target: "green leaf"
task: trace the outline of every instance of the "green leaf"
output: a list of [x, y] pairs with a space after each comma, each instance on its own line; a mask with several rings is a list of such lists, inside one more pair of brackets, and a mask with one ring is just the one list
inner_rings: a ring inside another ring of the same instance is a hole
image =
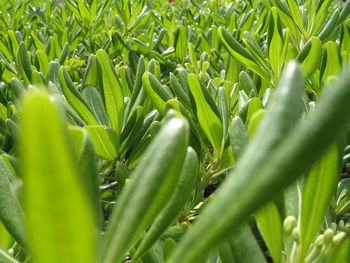
[[283, 200], [284, 198], [284, 209], [283, 213], [282, 218], [286, 218], [288, 216], [294, 216], [295, 218], [299, 218], [299, 214], [301, 201], [301, 185], [298, 179], [295, 183], [290, 186], [285, 190]]
[[[283, 60], [281, 64], [281, 58], [283, 46], [283, 39], [279, 32], [280, 22], [277, 11], [277, 8], [273, 7], [271, 10], [271, 30], [269, 30], [269, 34], [271, 34], [269, 46], [269, 60], [272, 68], [276, 77], [276, 79], [279, 79], [279, 75], [283, 64]], [[295, 0], [290, 0], [293, 1]]]
[[[195, 259], [202, 256], [205, 251], [229, 232], [233, 230], [248, 216], [258, 208], [257, 203], [263, 205], [262, 198], [266, 202], [276, 192], [271, 189], [280, 189], [271, 186], [272, 182], [283, 184], [284, 180], [278, 180], [269, 177], [272, 164], [277, 165], [276, 161], [271, 161], [270, 156], [289, 132], [299, 117], [302, 106], [303, 81], [301, 68], [295, 63], [290, 63], [284, 71], [274, 97], [270, 104], [264, 118], [261, 122], [258, 130], [230, 176], [226, 180], [221, 187], [216, 193], [215, 199], [204, 208], [200, 216], [197, 220], [192, 230], [180, 243], [169, 262], [174, 263], [180, 260], [184, 263], [191, 262], [196, 262]], [[279, 178], [282, 169], [274, 171], [275, 177]], [[255, 191], [263, 191], [264, 195], [257, 195]], [[204, 239], [202, 235], [203, 230], [207, 233]], [[262, 167], [267, 167], [267, 171], [261, 171]], [[201, 242], [193, 242], [195, 241], [201, 236]], [[267, 177], [262, 180], [261, 176]]]
[[321, 81], [322, 83], [326, 83], [327, 78], [330, 76], [336, 76], [339, 72], [341, 67], [338, 50], [336, 43], [332, 41], [330, 41], [326, 43], [326, 64], [324, 68], [321, 72]]
[[[345, 54], [349, 53], [349, 48], [348, 48], [350, 45], [350, 33], [346, 24], [344, 24], [342, 28], [343, 33], [340, 44], [340, 53], [342, 54], [346, 53]], [[350, 4], [348, 4], [349, 6], [350, 8]]]
[[77, 6], [77, 3], [75, 3], [70, 0], [66, 0], [64, 1], [66, 5], [77, 17], [81, 18], [81, 16], [79, 10]]
[[23, 93], [25, 90], [24, 86], [23, 86], [21, 81], [16, 78], [12, 78], [10, 84], [9, 82], [9, 87], [12, 91], [14, 95], [18, 98], [20, 98]]
[[221, 121], [218, 115], [214, 111], [211, 106], [206, 99], [206, 97], [202, 89], [201, 84], [196, 74], [192, 73], [188, 75], [188, 84], [191, 92], [195, 101], [196, 107], [197, 109], [196, 114], [201, 128], [214, 148], [220, 160], [223, 150], [222, 147], [222, 140], [223, 136], [222, 125]]
[[121, 66], [123, 67], [118, 67], [118, 74], [120, 78], [120, 82], [122, 89], [122, 91], [125, 97], [130, 97], [131, 95], [132, 84], [131, 81], [131, 72], [130, 68], [126, 66]]
[[18, 70], [22, 77], [26, 85], [29, 85], [32, 77], [32, 73], [31, 64], [29, 60], [26, 47], [24, 43], [23, 42], [19, 45], [16, 58], [16, 61]]
[[299, 9], [299, 5], [298, 1], [294, 0], [287, 0], [288, 8], [289, 6], [290, 13], [294, 22], [298, 27], [299, 31], [302, 33], [304, 32], [303, 21], [301, 13]]
[[227, 30], [220, 27], [218, 29], [218, 34], [226, 49], [227, 49], [231, 56], [238, 60], [248, 68], [252, 70], [263, 78], [267, 80], [269, 79], [268, 74], [267, 72], [262, 69], [261, 68], [255, 61], [254, 57], [234, 38], [230, 34]]
[[164, 259], [167, 260], [176, 247], [176, 243], [177, 244], [175, 240], [171, 238], [167, 238], [164, 242], [163, 249], [164, 255]]
[[12, 54], [15, 55], [17, 51], [18, 53], [19, 47], [19, 42], [17, 37], [14, 31], [12, 30], [8, 30], [7, 33], [8, 37], [7, 40], [9, 44], [9, 45], [12, 49]]
[[334, 249], [333, 253], [330, 254], [325, 262], [328, 263], [332, 263], [337, 262], [342, 263], [346, 263], [349, 261], [350, 253], [350, 241], [349, 237], [347, 237]]
[[[263, 238], [266, 245], [270, 252], [271, 256], [274, 260], [274, 262], [282, 262], [282, 223], [280, 214], [274, 202], [270, 202], [258, 211], [255, 216], [257, 224], [259, 231]], [[248, 137], [253, 137], [260, 123], [262, 118], [264, 117], [265, 111], [262, 110], [255, 112], [249, 123], [248, 132]]]
[[179, 25], [177, 29], [176, 35], [175, 38], [175, 54], [178, 59], [179, 59], [180, 63], [183, 63], [185, 59], [187, 50], [187, 44], [188, 46], [187, 39], [187, 28], [181, 25]]
[[12, 186], [10, 182], [11, 179], [14, 179], [14, 176], [11, 170], [8, 166], [3, 158], [0, 158], [0, 218], [3, 224], [7, 230], [13, 237], [13, 238], [23, 246], [27, 245], [26, 244], [26, 232], [24, 226], [24, 215], [22, 209]]
[[49, 68], [49, 60], [45, 52], [41, 50], [39, 50], [36, 52], [36, 56], [38, 60], [39, 64], [39, 68], [40, 70], [44, 75], [46, 77], [48, 76]]
[[331, 5], [332, 0], [324, 0], [322, 1], [318, 1], [317, 12], [316, 9], [313, 13], [312, 10], [310, 13], [315, 16], [314, 17], [313, 23], [310, 23], [312, 27], [312, 33], [316, 33], [324, 24], [325, 21], [328, 16], [328, 10], [330, 3]]
[[100, 94], [94, 86], [88, 85], [83, 89], [82, 93], [82, 97], [85, 101], [98, 121], [103, 125], [110, 127], [110, 125], [107, 112], [106, 111]]
[[238, 160], [241, 156], [245, 149], [246, 145], [248, 141], [247, 132], [245, 128], [244, 124], [240, 117], [236, 116], [232, 121], [231, 126], [232, 124], [232, 127], [230, 133], [230, 142], [235, 160]]
[[125, 188], [120, 197], [111, 217], [110, 222], [105, 237], [105, 245], [101, 254], [103, 258], [101, 262], [107, 263], [118, 262], [123, 258], [125, 254], [135, 243], [139, 239], [141, 234], [165, 205], [174, 191], [173, 187], [179, 179], [180, 172], [185, 156], [188, 143], [189, 128], [187, 123], [184, 119], [177, 117], [171, 117], [164, 125], [147, 149], [143, 156], [143, 158], [132, 175], [131, 181]]
[[[161, 240], [157, 240], [157, 241], [145, 254], [142, 258], [142, 263], [164, 263], [163, 247], [163, 243]], [[139, 261], [134, 261], [136, 262], [141, 262]], [[133, 259], [134, 260], [134, 256]]]
[[172, 89], [177, 97], [178, 100], [183, 103], [186, 107], [191, 108], [191, 105], [190, 100], [188, 94], [188, 90], [180, 84], [179, 80], [177, 79], [173, 73], [170, 73], [170, 80]]
[[24, 206], [27, 217], [27, 224], [29, 247], [37, 262], [85, 262], [95, 262], [97, 231], [92, 208], [86, 190], [83, 186], [74, 154], [71, 147], [67, 129], [63, 121], [62, 113], [46, 94], [36, 92], [28, 93], [23, 102], [22, 131], [20, 146], [22, 166], [22, 174], [24, 181]]
[[180, 103], [180, 102], [175, 99], [171, 99], [167, 101], [165, 105], [167, 111], [171, 109], [173, 109], [178, 112], [181, 112]]
[[199, 69], [197, 60], [196, 55], [196, 53], [194, 47], [192, 43], [189, 43], [188, 45], [189, 53], [189, 57], [195, 73], [198, 73]]
[[90, 202], [94, 210], [93, 214], [96, 218], [97, 227], [100, 228], [102, 220], [102, 211], [100, 202], [99, 179], [99, 175], [97, 169], [97, 157], [95, 153], [93, 145], [88, 132], [82, 128], [75, 127], [71, 127], [69, 130], [74, 144], [74, 148], [77, 158], [81, 177], [81, 181], [85, 184], [85, 189], [87, 189]]
[[126, 123], [122, 132], [120, 139], [122, 142], [122, 149], [131, 148], [140, 140], [146, 131], [147, 130], [143, 127], [144, 125], [145, 118], [144, 113], [144, 109], [141, 105], [135, 109], [135, 110]]
[[34, 43], [35, 46], [38, 51], [41, 50], [41, 51], [45, 51], [46, 47], [46, 45], [40, 41], [38, 37], [34, 31], [32, 31], [31, 34], [31, 38], [33, 39]]
[[86, 103], [82, 98], [80, 94], [76, 89], [66, 70], [65, 70], [63, 66], [61, 66], [58, 73], [61, 86], [64, 95], [66, 99], [72, 107], [84, 120], [87, 124], [92, 125], [97, 125], [99, 124], [91, 112]]
[[263, 238], [268, 248], [272, 258], [273, 258], [274, 262], [279, 263], [277, 262], [282, 262], [282, 222], [280, 214], [277, 207], [274, 203], [270, 202], [257, 212], [256, 217], [258, 227], [259, 231]]
[[346, 2], [342, 9], [340, 13], [339, 19], [339, 23], [343, 22], [348, 16], [350, 12], [350, 4], [347, 0]]
[[266, 55], [259, 45], [253, 37], [250, 32], [246, 31], [244, 33], [244, 37], [242, 40], [252, 55], [258, 60], [259, 64], [263, 67], [268, 70], [269, 68], [266, 59]]
[[145, 62], [143, 56], [141, 56], [138, 62], [136, 72], [133, 88], [132, 86], [132, 94], [129, 102], [127, 105], [125, 110], [127, 118], [129, 119], [133, 112], [136, 108], [138, 106], [136, 102], [142, 92], [142, 77], [145, 71]]
[[156, 77], [151, 73], [147, 71], [143, 74], [142, 78], [142, 82], [155, 108], [163, 115], [165, 114], [166, 109], [165, 104], [168, 100], [173, 99], [173, 97], [171, 93], [164, 87], [162, 85]]
[[4, 226], [3, 223], [0, 223], [0, 246], [7, 250], [11, 248], [14, 242], [14, 240], [10, 234], [8, 232]]
[[245, 71], [241, 71], [239, 75], [239, 83], [241, 87], [248, 96], [250, 96], [252, 93], [252, 96], [256, 96], [257, 95], [257, 91], [254, 83], [250, 76]]
[[[148, 130], [151, 124], [154, 120], [156, 120], [159, 115], [159, 113], [155, 110], [151, 111], [149, 114], [144, 117], [144, 111], [143, 107], [137, 107], [134, 116], [135, 114], [135, 119], [134, 123], [130, 126], [130, 130], [125, 130], [127, 139], [127, 144], [126, 142], [127, 147], [131, 149], [138, 145], [140, 141], [144, 136]], [[126, 126], [125, 125], [125, 129], [128, 127]]]
[[229, 56], [226, 70], [226, 74], [225, 79], [231, 82], [231, 83], [235, 83], [238, 81], [239, 77], [239, 64], [236, 58], [232, 57], [230, 57]]
[[94, 148], [96, 152], [101, 158], [109, 160], [114, 160], [118, 155], [119, 144], [117, 134], [112, 130], [104, 126], [97, 125], [95, 126], [85, 126], [84, 129], [86, 129], [90, 135]]
[[64, 45], [62, 50], [58, 61], [59, 61], [60, 65], [63, 65], [68, 55], [69, 51], [69, 47], [70, 47], [68, 43], [64, 43], [66, 44]]
[[311, 41], [311, 49], [309, 53], [303, 62], [302, 65], [305, 77], [305, 78], [309, 78], [316, 70], [320, 64], [322, 53], [322, 42], [317, 38], [312, 36]]
[[123, 163], [119, 161], [116, 164], [115, 170], [115, 174], [116, 180], [118, 184], [118, 188], [121, 189], [124, 187], [125, 183], [125, 182], [130, 176], [130, 172], [127, 166]]
[[339, 168], [339, 156], [337, 146], [333, 145], [329, 150], [313, 167], [307, 179], [304, 187], [304, 191], [302, 195], [300, 226], [300, 249], [298, 254], [299, 262], [303, 261], [311, 243], [314, 241], [319, 231], [332, 198], [334, 196], [338, 180]]
[[294, 20], [293, 19], [289, 10], [284, 4], [281, 0], [272, 0], [277, 4], [275, 4], [281, 12], [278, 13], [279, 17], [280, 17], [282, 22], [291, 32], [291, 33], [295, 39], [300, 39], [300, 32]]
[[38, 86], [41, 87], [45, 85], [45, 78], [43, 74], [43, 73], [36, 71], [38, 70], [33, 70], [32, 73], [32, 77], [31, 81], [32, 85]]
[[[184, 238], [180, 243], [168, 263], [178, 262], [177, 258], [181, 258], [181, 262], [186, 263], [199, 256], [214, 243], [227, 233], [228, 229], [236, 226], [250, 214], [295, 181], [300, 176], [311, 168], [312, 164], [326, 151], [345, 130], [350, 120], [350, 110], [348, 103], [350, 96], [350, 76], [346, 71], [334, 85], [332, 89], [327, 89], [320, 100], [317, 109], [311, 113], [307, 120], [300, 123], [270, 155], [263, 166], [255, 167], [254, 178], [249, 177], [245, 166], [242, 174], [245, 179], [241, 181], [238, 177], [241, 173], [237, 173], [245, 154], [231, 176], [232, 180], [227, 180], [217, 192], [215, 198], [202, 212], [191, 231]], [[195, 242], [200, 235], [202, 237], [200, 243]], [[201, 234], [206, 230], [206, 240]], [[250, 157], [249, 166], [254, 167]], [[230, 206], [233, 199], [235, 206]], [[219, 212], [225, 209], [225, 214]], [[248, 190], [252, 192], [247, 196]], [[258, 149], [254, 145], [254, 150]], [[227, 223], [227, 227], [222, 226]]]
[[222, 140], [222, 149], [224, 149], [227, 136], [228, 132], [229, 120], [230, 115], [228, 103], [226, 96], [226, 92], [224, 88], [225, 87], [220, 86], [218, 89], [217, 93], [218, 101], [218, 109], [220, 113], [221, 120], [222, 126], [222, 133], [223, 131]]
[[49, 63], [48, 70], [47, 80], [52, 82], [58, 87], [60, 87], [59, 76], [58, 74], [60, 67], [59, 63], [55, 61], [52, 61]]
[[247, 132], [248, 138], [253, 138], [253, 137], [257, 130], [261, 121], [264, 116], [266, 112], [266, 110], [262, 109], [258, 109], [258, 110], [253, 113], [255, 114], [252, 114], [250, 119], [246, 126], [247, 126]]
[[165, 207], [156, 218], [154, 222], [150, 228], [147, 232], [146, 237], [142, 241], [137, 250], [133, 256], [133, 260], [136, 260], [144, 254], [156, 241], [166, 229], [170, 226], [172, 222], [176, 220], [182, 209], [190, 197], [193, 190], [196, 187], [198, 170], [198, 159], [197, 155], [192, 148], [188, 148], [186, 156], [178, 184], [171, 198]]
[[332, 34], [337, 26], [339, 21], [339, 10], [335, 10], [332, 15], [329, 19], [328, 21], [323, 27], [317, 34], [316, 36], [323, 42], [329, 39], [330, 36], [332, 36]]
[[263, 106], [261, 100], [257, 98], [253, 98], [249, 101], [248, 106], [248, 108], [246, 120], [246, 124], [250, 124], [249, 123], [256, 112], [263, 108]]
[[102, 87], [106, 109], [108, 114], [112, 129], [117, 133], [118, 139], [122, 130], [124, 118], [124, 98], [116, 73], [112, 64], [107, 54], [104, 50], [101, 49], [97, 51], [97, 55], [98, 61], [100, 65], [102, 74]]
[[223, 263], [225, 262], [236, 263], [267, 263], [257, 241], [249, 226], [247, 224], [243, 224], [238, 230], [219, 246], [219, 254], [221, 259]]
[[7, 47], [3, 42], [3, 41], [0, 40], [0, 47], [1, 53], [9, 62], [13, 62], [13, 57], [11, 53]]
[[90, 85], [96, 88], [98, 86], [99, 80], [99, 74], [100, 76], [98, 69], [98, 61], [96, 55], [90, 55], [84, 76], [83, 81], [83, 85], [86, 86]]

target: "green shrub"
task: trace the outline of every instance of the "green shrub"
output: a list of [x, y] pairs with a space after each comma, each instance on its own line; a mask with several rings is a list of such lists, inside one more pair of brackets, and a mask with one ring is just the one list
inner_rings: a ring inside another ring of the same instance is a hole
[[262, 1], [186, 0], [169, 1], [163, 0], [124, 1], [116, 0], [3, 0], [0, 8], [0, 262], [77, 263], [113, 263], [130, 261], [137, 263], [242, 263], [259, 262], [292, 263], [315, 262], [350, 262], [350, 170], [348, 125], [350, 121], [350, 76], [349, 72], [350, 36], [350, 2], [279, 0]]

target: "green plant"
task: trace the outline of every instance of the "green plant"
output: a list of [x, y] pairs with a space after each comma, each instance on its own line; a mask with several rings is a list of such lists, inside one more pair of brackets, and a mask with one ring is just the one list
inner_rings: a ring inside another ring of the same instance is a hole
[[231, 1], [219, 0], [202, 1], [190, 0], [167, 1], [73, 0], [5, 0], [0, 7], [0, 262], [97, 262], [174, 263], [196, 262], [200, 263], [269, 262], [293, 263], [310, 262], [349, 262], [349, 138], [348, 134], [350, 89], [349, 85], [350, 23], [350, 2], [310, 0]]

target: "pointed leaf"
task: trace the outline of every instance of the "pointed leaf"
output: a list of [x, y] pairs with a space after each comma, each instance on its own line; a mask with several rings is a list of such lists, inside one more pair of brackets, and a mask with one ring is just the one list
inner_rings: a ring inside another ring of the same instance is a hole
[[82, 98], [80, 94], [76, 89], [73, 84], [73, 83], [64, 67], [62, 66], [61, 66], [58, 73], [59, 77], [60, 84], [66, 99], [73, 108], [84, 120], [87, 124], [92, 125], [98, 125], [98, 123], [85, 102]]
[[164, 115], [166, 110], [165, 105], [165, 103], [169, 100], [173, 98], [172, 94], [164, 87], [162, 85], [159, 81], [153, 74], [149, 72], [145, 72], [142, 77], [142, 82], [154, 106], [160, 113]]
[[279, 263], [277, 262], [282, 262], [282, 222], [280, 214], [277, 207], [274, 203], [270, 202], [257, 212], [256, 217], [258, 227], [261, 234], [268, 248], [272, 258], [273, 258], [274, 262]]
[[218, 34], [226, 49], [227, 49], [231, 56], [238, 60], [248, 68], [252, 70], [263, 78], [267, 80], [269, 79], [268, 77], [268, 73], [262, 69], [261, 68], [255, 61], [254, 57], [233, 37], [230, 34], [227, 30], [220, 27], [219, 29], [218, 27]]
[[335, 193], [336, 187], [338, 180], [339, 169], [338, 165], [339, 161], [338, 160], [339, 156], [337, 146], [333, 145], [320, 161], [314, 165], [306, 181], [302, 197], [300, 227], [300, 244], [299, 259], [304, 258], [308, 250], [311, 243], [313, 242], [319, 231], [332, 198]]
[[175, 39], [175, 54], [178, 59], [179, 59], [180, 63], [182, 63], [184, 62], [187, 50], [187, 33], [188, 29], [181, 25], [180, 25], [177, 30], [177, 33]]
[[[269, 45], [269, 60], [271, 64], [271, 66], [277, 79], [279, 79], [279, 76], [282, 64], [281, 62], [281, 58], [283, 46], [282, 36], [280, 34], [279, 30], [280, 22], [277, 11], [277, 8], [273, 7], [271, 10], [271, 29], [268, 34], [271, 34], [271, 39]], [[290, 0], [293, 1], [295, 0]]]
[[32, 73], [31, 64], [28, 56], [26, 47], [24, 43], [23, 42], [19, 45], [16, 58], [17, 67], [26, 85], [29, 85], [32, 77]]
[[113, 130], [109, 129], [104, 126], [99, 126], [95, 125], [97, 126], [85, 126], [84, 129], [87, 130], [90, 135], [94, 148], [96, 152], [101, 158], [109, 160], [114, 160], [118, 155], [119, 142], [116, 134]]
[[124, 97], [115, 71], [109, 58], [107, 54], [104, 50], [100, 49], [97, 53], [97, 57], [101, 68], [102, 76], [102, 87], [106, 109], [108, 114], [112, 129], [117, 133], [119, 139], [123, 125], [124, 117]]
[[195, 101], [197, 109], [196, 113], [200, 126], [204, 132], [210, 142], [214, 148], [220, 159], [223, 149], [221, 144], [223, 135], [222, 128], [222, 124], [220, 119], [216, 113], [215, 113], [206, 99], [202, 89], [201, 84], [198, 78], [195, 74], [192, 73], [188, 75], [188, 84]]
[[94, 86], [89, 85], [84, 88], [82, 92], [82, 96], [96, 118], [97, 119], [98, 119], [101, 124], [106, 126], [110, 126], [108, 115], [106, 111], [100, 94]]
[[180, 177], [179, 182], [171, 198], [165, 207], [160, 213], [155, 220], [151, 227], [148, 231], [145, 237], [135, 253], [133, 259], [135, 260], [147, 251], [153, 244], [170, 225], [175, 221], [177, 217], [181, 212], [181, 210], [188, 200], [192, 192], [196, 185], [197, 180], [198, 164], [198, 159], [197, 155], [192, 148], [188, 148], [186, 157], [184, 161], [184, 165], [182, 169]]
[[119, 199], [111, 217], [106, 236], [106, 241], [105, 246], [101, 254], [103, 258], [102, 262], [106, 263], [119, 262], [124, 256], [128, 249], [135, 244], [140, 235], [164, 206], [174, 191], [173, 186], [177, 183], [185, 155], [188, 142], [188, 124], [184, 119], [177, 117], [171, 117], [164, 125], [147, 149], [143, 156], [142, 162], [137, 167], [132, 176], [131, 182], [126, 186]]

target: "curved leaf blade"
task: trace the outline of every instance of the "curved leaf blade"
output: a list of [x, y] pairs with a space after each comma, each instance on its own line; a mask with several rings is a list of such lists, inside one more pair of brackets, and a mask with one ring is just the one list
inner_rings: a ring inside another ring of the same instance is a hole
[[97, 154], [98, 155], [104, 159], [109, 160], [114, 160], [118, 155], [118, 151], [119, 145], [117, 135], [113, 130], [109, 129], [108, 130], [105, 126], [101, 126], [95, 125], [97, 126], [85, 126], [84, 129], [89, 133], [95, 150]]
[[134, 256], [133, 255], [133, 260], [137, 260], [143, 254], [152, 246], [171, 223], [175, 221], [181, 210], [188, 200], [192, 192], [196, 185], [197, 180], [198, 164], [198, 159], [197, 155], [193, 149], [189, 148], [186, 155], [180, 177], [179, 182], [174, 192], [166, 206], [157, 217], [151, 227], [148, 231], [145, 238], [137, 249]]
[[339, 156], [337, 146], [333, 145], [329, 151], [323, 156], [321, 160], [314, 165], [307, 179], [304, 187], [304, 191], [302, 195], [300, 226], [300, 249], [298, 252], [299, 262], [302, 262], [310, 246], [320, 229], [326, 213], [337, 186], [339, 170]]
[[222, 145], [223, 131], [222, 123], [220, 119], [216, 113], [212, 110], [211, 106], [206, 99], [202, 89], [201, 84], [196, 74], [192, 73], [188, 75], [188, 83], [190, 91], [194, 98], [197, 109], [196, 113], [200, 126], [204, 132], [210, 142], [214, 148], [219, 157], [219, 159], [222, 154]]
[[121, 195], [113, 212], [105, 237], [105, 245], [101, 253], [103, 263], [119, 262], [131, 246], [135, 244], [140, 235], [164, 206], [173, 192], [173, 187], [178, 181], [180, 172], [185, 156], [188, 143], [189, 128], [185, 119], [177, 117], [172, 117], [167, 121], [149, 146], [144, 154], [143, 159], [136, 169], [132, 176], [131, 182], [127, 185]]
[[112, 129], [116, 132], [119, 138], [123, 126], [124, 116], [124, 98], [123, 93], [121, 88], [115, 71], [109, 58], [107, 54], [103, 49], [98, 50], [96, 55], [101, 68], [102, 78], [102, 87], [106, 109], [108, 114]]

